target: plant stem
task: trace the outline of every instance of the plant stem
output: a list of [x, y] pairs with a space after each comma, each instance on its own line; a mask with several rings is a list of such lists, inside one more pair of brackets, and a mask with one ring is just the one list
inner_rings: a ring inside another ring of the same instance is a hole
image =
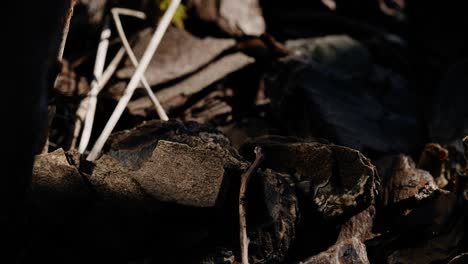
[[247, 234], [246, 211], [246, 199], [247, 185], [251, 177], [257, 170], [264, 157], [263, 153], [260, 147], [257, 146], [255, 149], [256, 159], [245, 173], [241, 177], [241, 183], [239, 197], [239, 213], [240, 235], [240, 246], [241, 252], [242, 264], [248, 264], [248, 239]]
[[93, 124], [97, 101], [97, 96], [99, 92], [99, 81], [101, 78], [103, 73], [106, 56], [108, 48], [109, 40], [111, 33], [109, 27], [108, 22], [106, 22], [101, 33], [101, 37], [100, 42], [98, 46], [93, 75], [94, 73], [94, 79], [91, 84], [91, 90], [88, 96], [85, 100], [88, 99], [87, 113], [86, 114], [84, 125], [78, 150], [82, 155], [86, 149], [89, 142]]
[[163, 36], [166, 31], [177, 8], [181, 1], [182, 0], [172, 0], [170, 6], [163, 16], [143, 55], [141, 60], [126, 89], [124, 94], [119, 101], [114, 111], [101, 134], [95, 144], [87, 158], [88, 161], [93, 161], [97, 158], [109, 136], [131, 98], [141, 79]]
[[[124, 47], [134, 67], [138, 67], [138, 61], [130, 45], [126, 36], [119, 16], [120, 14], [130, 16], [132, 16], [143, 19], [147, 16], [142, 12], [137, 11], [128, 9], [118, 8], [113, 8], [111, 11], [115, 22], [116, 28], [121, 39]], [[143, 75], [141, 82], [143, 86], [151, 100], [157, 112], [161, 119], [165, 121], [169, 120], [168, 116], [157, 98], [154, 94], [149, 84]]]

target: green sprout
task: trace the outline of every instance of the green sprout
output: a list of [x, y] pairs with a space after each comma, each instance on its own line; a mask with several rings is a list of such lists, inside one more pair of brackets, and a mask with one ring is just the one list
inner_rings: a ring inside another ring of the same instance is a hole
[[[172, 19], [172, 23], [177, 27], [183, 29], [184, 29], [184, 20], [188, 17], [186, 11], [186, 7], [182, 4], [180, 4], [177, 8], [177, 9]], [[159, 19], [169, 6], [171, 2], [171, 0], [155, 0], [155, 2], [157, 10], [157, 19]]]

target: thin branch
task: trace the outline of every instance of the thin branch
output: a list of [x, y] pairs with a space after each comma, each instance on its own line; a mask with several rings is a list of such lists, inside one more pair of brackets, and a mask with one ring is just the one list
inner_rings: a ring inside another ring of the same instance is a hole
[[[88, 110], [89, 100], [87, 96], [86, 98], [82, 100], [76, 112], [76, 118], [73, 137], [71, 144], [70, 149], [75, 149], [78, 138]], [[125, 54], [125, 50], [122, 46], [107, 67], [98, 83], [99, 90], [98, 93], [100, 93], [116, 70], [118, 65], [119, 65]]]
[[[137, 11], [128, 9], [118, 8], [114, 8], [111, 10], [116, 27], [116, 28], [121, 39], [124, 47], [134, 67], [138, 67], [138, 61], [130, 45], [126, 36], [119, 16], [120, 14], [130, 16], [132, 16], [143, 19], [147, 16], [142, 12]], [[165, 111], [161, 105], [159, 101], [154, 94], [149, 84], [143, 75], [141, 82], [144, 88], [147, 92], [151, 100], [155, 107], [157, 112], [161, 119], [165, 121], [169, 120], [169, 119]]]
[[75, 3], [76, 5], [76, 0], [71, 0], [70, 3], [70, 7], [66, 16], [63, 30], [62, 35], [60, 46], [57, 56], [57, 60], [62, 62], [65, 47], [66, 45], [67, 37], [69, 32], [70, 22], [73, 15], [74, 9]]
[[118, 66], [122, 60], [125, 54], [125, 48], [121, 47], [112, 60], [109, 64], [106, 69], [102, 75], [100, 80], [98, 80], [98, 82], [99, 92], [103, 91], [102, 90], [108, 82], [117, 69]]
[[260, 147], [257, 146], [255, 149], [256, 159], [245, 173], [241, 177], [241, 183], [239, 197], [239, 213], [240, 235], [240, 246], [241, 252], [242, 264], [248, 264], [248, 240], [247, 234], [246, 211], [246, 199], [247, 185], [252, 175], [256, 172], [259, 167], [260, 163], [263, 161], [264, 157], [263, 153]]
[[[99, 92], [99, 81], [101, 78], [103, 73], [105, 61], [109, 43], [109, 39], [111, 34], [108, 23], [106, 22], [103, 29], [101, 33], [101, 37], [100, 42], [98, 46], [95, 64], [94, 69], [94, 79], [91, 84], [91, 90], [88, 96], [85, 100], [88, 100], [87, 105], [87, 111], [82, 134], [79, 146], [79, 152], [82, 153], [85, 151], [89, 142], [93, 124], [97, 101], [97, 96]], [[86, 102], [83, 103], [86, 104]]]
[[[70, 0], [70, 6], [65, 18], [62, 34], [61, 41], [57, 55], [57, 61], [62, 63], [64, 51], [69, 31], [70, 23], [74, 11], [74, 7], [76, 3], [76, 0]], [[48, 112], [48, 126], [44, 131], [45, 142], [43, 147], [41, 153], [48, 153], [49, 145], [49, 130], [55, 115], [55, 108], [54, 106], [54, 110]], [[54, 82], [53, 87], [56, 88], [58, 84], [58, 77], [57, 75]]]
[[467, 161], [468, 163], [468, 136], [465, 136], [462, 141], [463, 141], [464, 148], [464, 152], [465, 158]]
[[120, 99], [114, 111], [87, 158], [90, 161], [94, 161], [97, 157], [108, 138], [126, 107], [139, 83], [155, 52], [162, 38], [168, 27], [181, 0], [172, 0], [167, 10], [164, 14], [142, 57], [140, 62], [127, 87], [124, 94]]

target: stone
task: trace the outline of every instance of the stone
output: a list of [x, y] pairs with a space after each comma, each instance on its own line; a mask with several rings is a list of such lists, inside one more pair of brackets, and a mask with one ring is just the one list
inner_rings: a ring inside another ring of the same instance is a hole
[[352, 264], [368, 264], [369, 262], [367, 255], [366, 249], [365, 245], [356, 238], [351, 238], [346, 240], [340, 241], [336, 244], [325, 251], [315, 256], [309, 258], [299, 263], [302, 264]]
[[193, 122], [184, 123], [172, 120], [167, 122], [154, 120], [146, 123], [132, 130], [116, 133], [109, 139], [108, 150], [96, 163], [96, 167], [90, 180], [108, 182], [110, 186], [119, 186], [109, 182], [117, 179], [124, 179], [131, 182], [150, 196], [160, 201], [171, 202], [181, 205], [200, 207], [213, 207], [220, 204], [231, 179], [235, 175], [240, 175], [247, 165], [233, 148], [229, 147], [229, 141], [221, 134], [213, 129], [199, 125]]
[[158, 200], [175, 202], [186, 205], [192, 206], [207, 207], [212, 206], [217, 202], [219, 191], [223, 182], [224, 170], [222, 157], [216, 152], [208, 149], [201, 149], [193, 148], [187, 145], [168, 141], [160, 140], [157, 145], [149, 161], [135, 173], [133, 177], [147, 193], [154, 195]]
[[296, 227], [299, 217], [299, 211], [297, 198], [294, 189], [290, 185], [290, 180], [288, 175], [282, 174], [269, 169], [264, 170], [259, 170], [258, 174], [253, 178], [249, 184], [247, 196], [247, 212], [249, 247], [249, 256], [254, 259], [263, 261], [267, 263], [282, 263], [287, 254], [292, 246], [296, 236]]
[[426, 144], [420, 156], [417, 167], [424, 170], [428, 171], [433, 177], [439, 188], [444, 188], [448, 183], [448, 181], [444, 174], [445, 170], [448, 169], [448, 163], [447, 161], [449, 157], [449, 153], [447, 149], [443, 148], [440, 144], [430, 143]]
[[[212, 62], [195, 74], [188, 77], [155, 93], [156, 96], [165, 109], [169, 109], [178, 107], [184, 104], [191, 97], [201, 92], [206, 88], [223, 80], [226, 76], [243, 68], [253, 63], [253, 59], [241, 53], [234, 53], [223, 57]], [[131, 114], [145, 116], [147, 112], [154, 111], [154, 107], [151, 101], [148, 97], [143, 97], [132, 101], [128, 104], [128, 108]]]
[[[86, 192], [87, 188], [78, 169], [69, 163], [68, 154], [62, 149], [58, 149], [49, 153], [38, 155], [35, 158], [32, 180], [32, 193], [39, 198], [54, 198], [49, 196], [52, 195], [60, 198], [63, 200], [73, 199], [77, 201], [86, 200], [89, 194]], [[56, 200], [54, 202], [66, 203], [67, 202]]]
[[189, 0], [187, 4], [188, 9], [192, 11], [199, 20], [230, 36], [238, 37], [247, 35], [250, 36], [258, 36], [265, 32], [266, 26], [262, 13], [259, 0], [241, 0], [237, 1], [223, 0]]
[[337, 240], [342, 240], [349, 239], [354, 237], [358, 239], [362, 242], [372, 239], [377, 236], [377, 235], [372, 232], [373, 224], [376, 213], [375, 206], [371, 205], [370, 207], [363, 211], [353, 216], [341, 226], [341, 230]]
[[262, 166], [283, 173], [291, 175], [295, 184], [298, 194], [303, 197], [307, 207], [311, 208], [325, 219], [334, 219], [353, 215], [367, 208], [374, 200], [378, 179], [376, 169], [366, 157], [358, 151], [347, 147], [300, 141], [294, 138], [281, 137], [277, 136], [273, 137], [266, 136], [249, 140], [240, 148], [240, 153], [249, 159], [255, 146], [260, 146], [266, 155]]
[[293, 54], [279, 59], [263, 77], [267, 93], [271, 99], [271, 104], [274, 115], [289, 136], [296, 136], [304, 138], [324, 138], [336, 144], [347, 146], [363, 152], [365, 154], [406, 153], [419, 149], [422, 143], [423, 128], [419, 119], [418, 109], [403, 77], [379, 65], [374, 64], [370, 53], [361, 43], [345, 35], [336, 35], [317, 38], [289, 41], [286, 46], [293, 50]]
[[438, 188], [431, 174], [425, 170], [417, 169], [416, 166], [411, 157], [402, 155], [393, 156], [385, 157], [375, 163], [382, 180], [382, 193], [383, 203], [388, 206], [395, 205], [401, 202], [412, 199], [420, 201], [429, 197]]
[[[202, 39], [191, 35], [190, 33], [175, 27], [169, 27], [162, 40], [145, 73], [145, 76], [150, 86], [154, 86], [189, 75], [201, 68], [213, 60], [223, 52], [235, 44], [234, 39], [223, 39], [208, 37]], [[139, 37], [134, 48], [135, 56], [140, 59], [147, 46], [153, 34], [153, 29], [149, 28], [142, 31], [138, 34]], [[130, 79], [134, 72], [135, 68], [128, 59], [124, 64], [127, 66], [117, 71], [117, 77], [124, 79]]]

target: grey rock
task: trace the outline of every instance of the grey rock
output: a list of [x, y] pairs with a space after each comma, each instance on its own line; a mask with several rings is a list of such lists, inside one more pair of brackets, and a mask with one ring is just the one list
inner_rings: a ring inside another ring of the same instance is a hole
[[249, 184], [247, 206], [248, 210], [247, 215], [248, 220], [249, 256], [261, 262], [268, 263], [282, 263], [294, 241], [296, 234], [296, 227], [299, 217], [298, 203], [295, 192], [287, 176], [268, 169], [259, 172]]
[[265, 159], [263, 166], [279, 172], [289, 174], [295, 183], [299, 194], [306, 198], [308, 205], [326, 219], [338, 218], [347, 215], [352, 215], [361, 211], [368, 207], [374, 199], [377, 179], [376, 169], [367, 158], [358, 151], [347, 147], [307, 142], [298, 142], [295, 138], [273, 137], [260, 137], [246, 142], [239, 150], [247, 159], [255, 146], [261, 146], [265, 154]]
[[365, 245], [356, 238], [351, 238], [347, 240], [340, 241], [336, 244], [325, 251], [315, 256], [309, 258], [301, 262], [301, 264], [352, 264], [365, 264], [370, 263], [368, 259]]
[[225, 33], [231, 36], [241, 36], [245, 35], [258, 36], [265, 32], [266, 26], [260, 5], [259, 0], [240, 0], [236, 1], [224, 0], [189, 0], [187, 4], [188, 8], [193, 11], [199, 19], [214, 26]]
[[119, 179], [131, 182], [143, 189], [144, 193], [161, 201], [172, 202], [178, 204], [199, 207], [213, 207], [221, 202], [231, 177], [238, 176], [247, 165], [229, 145], [229, 141], [217, 131], [202, 127], [194, 123], [183, 123], [176, 121], [151, 121], [129, 131], [117, 133], [110, 138], [110, 150], [98, 160], [91, 181], [104, 181], [108, 182]]
[[365, 153], [395, 153], [406, 152], [417, 149], [421, 144], [422, 127], [419, 120], [417, 107], [404, 79], [399, 75], [373, 63], [370, 54], [363, 45], [347, 36], [329, 36], [320, 38], [291, 41], [287, 44], [295, 53], [280, 59], [264, 77], [266, 90], [272, 101], [272, 106], [275, 116], [283, 125], [288, 135], [306, 138], [322, 137], [338, 144], [354, 148]]
[[[201, 39], [191, 35], [191, 34], [175, 27], [169, 27], [162, 40], [145, 73], [148, 83], [152, 86], [170, 81], [191, 74], [214, 59], [224, 51], [235, 44], [234, 39], [220, 39], [209, 37]], [[148, 44], [154, 30], [149, 28], [142, 31], [138, 34], [138, 39], [134, 48], [134, 52], [137, 58], [140, 59]], [[134, 74], [135, 68], [128, 59], [125, 63], [126, 67], [116, 72], [119, 78], [129, 79]]]

